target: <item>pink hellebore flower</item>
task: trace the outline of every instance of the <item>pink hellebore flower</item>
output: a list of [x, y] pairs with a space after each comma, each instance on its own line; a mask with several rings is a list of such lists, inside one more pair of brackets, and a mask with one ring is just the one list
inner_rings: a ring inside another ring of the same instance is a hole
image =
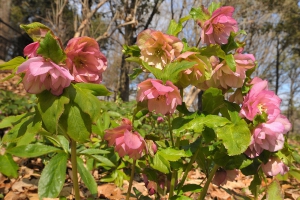
[[179, 90], [178, 89], [172, 82], [168, 81], [167, 80], [165, 85], [164, 86], [161, 80], [151, 79], [147, 79], [139, 84], [138, 87], [139, 89], [137, 95], [137, 101], [143, 102], [142, 101], [148, 100], [148, 110], [151, 111], [165, 115], [166, 114], [170, 114], [174, 113], [177, 106], [177, 105], [181, 105], [182, 101]]
[[230, 32], [237, 32], [238, 28], [236, 20], [232, 18], [233, 12], [234, 12], [234, 8], [230, 6], [225, 6], [218, 9], [213, 12], [211, 18], [203, 23], [202, 28], [202, 32], [201, 37], [204, 43], [208, 45], [209, 44], [226, 44], [230, 35]]
[[275, 176], [280, 173], [282, 175], [289, 171], [289, 167], [288, 167], [284, 164], [280, 158], [276, 157], [271, 157], [266, 164], [262, 163], [261, 166], [262, 169], [264, 173], [268, 176]]
[[104, 139], [108, 141], [108, 145], [111, 146], [115, 145], [115, 151], [118, 152], [118, 153], [120, 157], [124, 157], [126, 155], [133, 159], [138, 159], [141, 157], [146, 145], [144, 139], [140, 136], [138, 132], [133, 132], [132, 129], [131, 123], [128, 119], [124, 119], [121, 125], [121, 126], [111, 129], [105, 131]]
[[291, 128], [291, 124], [290, 123], [286, 117], [282, 115], [278, 115], [274, 120], [275, 121], [269, 121], [265, 123], [260, 124], [253, 130], [252, 135], [251, 142], [247, 150], [246, 150], [245, 154], [251, 158], [253, 158], [259, 156], [260, 154], [264, 149], [273, 152], [277, 151], [283, 148], [284, 142], [284, 134], [288, 132]]
[[69, 86], [72, 80], [74, 80], [73, 76], [69, 72], [68, 70], [56, 64], [51, 61], [47, 61], [41, 57], [34, 57], [29, 59], [23, 63], [18, 67], [17, 74], [22, 73], [26, 73], [22, 81], [27, 92], [34, 94], [38, 94], [45, 90], [50, 90], [52, 94], [57, 96], [62, 95], [63, 89]]
[[179, 57], [175, 60], [184, 60], [192, 62], [196, 62], [196, 64], [192, 67], [182, 72], [180, 80], [178, 84], [183, 88], [187, 87], [188, 85], [192, 85], [196, 86], [200, 83], [205, 82], [208, 75], [210, 79], [210, 76], [212, 72], [212, 68], [209, 61], [207, 57], [199, 55], [198, 53], [194, 52], [186, 52], [182, 54], [178, 56]]
[[228, 182], [226, 181], [234, 181], [236, 177], [237, 177], [239, 173], [237, 169], [231, 170], [227, 170], [220, 168], [216, 171], [216, 172], [214, 177], [212, 181], [212, 183], [218, 186], [223, 185], [224, 185]]
[[163, 69], [165, 65], [169, 63], [179, 56], [183, 48], [183, 44], [180, 39], [176, 37], [162, 33], [163, 32], [147, 29], [139, 34], [137, 37], [137, 44], [141, 51], [141, 59], [149, 64], [149, 65], [159, 69]]
[[37, 55], [37, 49], [38, 49], [40, 45], [39, 42], [34, 42], [32, 43], [27, 45], [24, 49], [24, 55], [27, 56], [28, 56], [28, 58], [36, 57]]
[[69, 41], [65, 50], [67, 57], [66, 62], [67, 66], [71, 72], [74, 77], [76, 82], [95, 83], [100, 83], [102, 80], [102, 73], [106, 70], [107, 66], [107, 60], [105, 56], [101, 53], [97, 42], [93, 38], [85, 37], [77, 37], [79, 38], [74, 38]]
[[246, 118], [252, 121], [257, 114], [262, 114], [264, 111], [268, 116], [268, 120], [274, 120], [280, 113], [280, 107], [281, 100], [273, 91], [267, 90], [267, 81], [264, 81], [258, 78], [256, 78], [250, 83], [254, 83], [248, 94], [244, 97], [244, 99], [240, 113], [241, 116]]
[[226, 90], [230, 88], [241, 88], [243, 85], [244, 81], [246, 77], [246, 71], [249, 69], [253, 68], [255, 65], [255, 59], [253, 55], [251, 54], [236, 54], [235, 53], [234, 58], [236, 65], [236, 70], [235, 72], [230, 69], [225, 60], [223, 61], [214, 68], [212, 78], [216, 84], [214, 85], [219, 87], [217, 88], [221, 88]]

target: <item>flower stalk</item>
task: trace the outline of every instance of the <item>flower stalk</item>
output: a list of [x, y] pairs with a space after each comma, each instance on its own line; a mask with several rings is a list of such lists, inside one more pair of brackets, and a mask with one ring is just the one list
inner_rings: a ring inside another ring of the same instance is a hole
[[219, 166], [215, 164], [212, 170], [209, 175], [209, 177], [208, 177], [206, 182], [200, 194], [199, 199], [200, 200], [204, 200], [207, 193], [207, 192], [209, 185], [211, 182], [216, 172], [219, 167]]
[[134, 158], [133, 161], [131, 169], [131, 173], [130, 180], [126, 196], [126, 200], [129, 200], [131, 192], [132, 185], [133, 183], [134, 175], [135, 171], [136, 161]]
[[79, 189], [78, 179], [77, 172], [77, 164], [76, 147], [77, 143], [72, 138], [71, 141], [71, 159], [72, 167], [73, 183], [73, 187], [75, 195], [75, 200], [80, 200]]

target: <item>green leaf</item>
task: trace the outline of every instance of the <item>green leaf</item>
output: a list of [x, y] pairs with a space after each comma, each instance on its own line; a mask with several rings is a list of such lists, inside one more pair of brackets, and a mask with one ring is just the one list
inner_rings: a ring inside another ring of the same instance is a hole
[[212, 14], [216, 9], [220, 8], [220, 3], [218, 3], [212, 2], [208, 8], [209, 13], [212, 15]]
[[258, 173], [254, 174], [253, 181], [252, 179], [250, 186], [249, 184], [249, 188], [251, 192], [254, 196], [256, 199], [258, 196], [259, 188], [258, 188], [261, 184], [261, 180], [258, 174], [256, 174]]
[[38, 41], [42, 39], [43, 34], [49, 31], [53, 34], [51, 30], [46, 26], [45, 25], [38, 22], [34, 22], [26, 25], [21, 24], [20, 26], [34, 41]]
[[234, 123], [236, 123], [241, 120], [241, 117], [239, 115], [240, 107], [239, 105], [228, 101], [224, 101], [225, 105], [225, 106], [221, 108], [220, 112], [223, 114], [221, 115], [227, 118], [233, 122]]
[[77, 84], [73, 86], [75, 87], [70, 86], [67, 91], [69, 92], [70, 96], [74, 102], [74, 103], [78, 104], [75, 106], [78, 106], [81, 112], [83, 112], [89, 115], [93, 123], [99, 118], [101, 107], [100, 103], [101, 104], [100, 100], [89, 92], [89, 90], [83, 89], [77, 86]]
[[158, 79], [163, 79], [161, 78], [162, 74], [162, 70], [161, 70], [147, 64], [149, 63], [142, 61], [141, 60], [141, 65], [150, 72]]
[[0, 129], [11, 127], [12, 127], [14, 123], [22, 119], [26, 114], [26, 113], [23, 114], [15, 116], [9, 116], [3, 119], [0, 123]]
[[249, 159], [243, 154], [238, 155], [234, 156], [228, 156], [226, 152], [218, 151], [216, 151], [213, 159], [215, 163], [229, 170], [237, 169], [241, 169], [246, 167], [250, 165], [253, 161], [250, 159]]
[[70, 137], [74, 140], [78, 142], [84, 142], [88, 140], [91, 132], [91, 121], [89, 115], [88, 115], [80, 110], [76, 105], [77, 104], [68, 104], [65, 109], [65, 111], [60, 118], [59, 125], [60, 123], [60, 128]]
[[180, 23], [178, 23], [173, 20], [171, 20], [171, 21], [168, 28], [166, 33], [170, 35], [177, 36], [180, 31], [181, 33], [182, 28], [182, 24]]
[[78, 171], [80, 175], [80, 176], [84, 183], [87, 187], [90, 192], [93, 196], [97, 196], [98, 192], [97, 188], [97, 184], [94, 178], [84, 165], [82, 159], [78, 157], [77, 158]]
[[1, 155], [0, 153], [0, 172], [5, 175], [9, 177], [17, 178], [18, 176], [18, 171], [17, 171], [19, 167], [18, 166], [14, 161], [12, 157], [12, 155], [5, 153], [7, 154]]
[[60, 153], [58, 154], [52, 158], [42, 171], [38, 186], [38, 194], [40, 198], [47, 198], [45, 197], [52, 198], [56, 198], [59, 194], [63, 187], [65, 180], [66, 176], [66, 172], [68, 155], [64, 153]]
[[79, 152], [79, 154], [93, 155], [94, 154], [106, 154], [110, 153], [110, 151], [99, 149], [84, 149], [84, 150]]
[[233, 123], [225, 125], [226, 126], [220, 127], [215, 129], [215, 131], [219, 140], [222, 140], [224, 145], [228, 152], [228, 155], [232, 156], [233, 155], [237, 155], [243, 153], [248, 147], [250, 143], [251, 139], [251, 134], [247, 123], [243, 120], [241, 120], [237, 123], [233, 124]]
[[220, 45], [215, 45], [211, 44], [208, 46], [204, 47], [199, 50], [200, 54], [203, 56], [212, 57], [210, 56], [215, 56], [219, 57], [223, 59], [225, 59], [226, 55], [224, 51], [221, 49]]
[[157, 170], [161, 172], [166, 174], [170, 173], [170, 165], [169, 161], [167, 161], [164, 157], [157, 153], [156, 153], [154, 157], [153, 158], [152, 163], [150, 164], [152, 168]]
[[269, 200], [282, 200], [284, 196], [283, 195], [281, 192], [281, 190], [280, 183], [277, 181], [273, 179], [272, 183], [269, 185], [268, 185], [266, 193], [266, 199]]
[[37, 107], [43, 121], [43, 126], [44, 124], [45, 129], [51, 133], [57, 133], [58, 129], [58, 123], [59, 119], [64, 111], [64, 106], [70, 102], [69, 98], [64, 95], [58, 96], [53, 95], [50, 91], [46, 90], [36, 96], [38, 97], [38, 102]]
[[236, 63], [233, 55], [231, 54], [229, 54], [225, 56], [225, 59], [226, 63], [233, 72], [237, 71], [236, 70]]
[[75, 86], [75, 88], [85, 89], [90, 91], [92, 95], [97, 96], [107, 96], [111, 95], [110, 91], [103, 85], [101, 84], [85, 83], [77, 83]]
[[181, 71], [185, 70], [190, 68], [196, 64], [195, 62], [186, 61], [182, 61], [180, 62], [173, 62], [165, 66], [161, 72], [160, 70], [159, 78], [164, 82], [168, 81], [168, 80], [174, 83], [178, 82], [180, 77], [179, 75]]
[[143, 71], [141, 68], [134, 68], [133, 71], [133, 73], [129, 75], [130, 79], [133, 80], [137, 78]]
[[200, 7], [198, 8], [192, 8], [189, 14], [191, 15], [194, 20], [196, 20], [205, 21], [209, 19], [211, 17], [208, 15], [209, 14], [202, 11], [204, 10]]
[[178, 150], [170, 147], [165, 149], [160, 149], [157, 153], [167, 160], [170, 161], [177, 161], [183, 157], [187, 157], [187, 156], [184, 150]]
[[202, 98], [202, 108], [204, 113], [211, 114], [218, 114], [222, 106], [224, 106], [224, 97], [221, 90], [214, 88], [210, 88], [204, 92]]
[[136, 45], [129, 46], [127, 45], [123, 45], [123, 49], [122, 52], [127, 55], [129, 55], [135, 57], [139, 57], [140, 55], [140, 50], [138, 46]]
[[191, 192], [198, 193], [202, 191], [202, 187], [200, 185], [196, 184], [187, 184], [183, 186], [182, 189], [183, 193], [187, 192]]
[[37, 144], [32, 144], [22, 145], [12, 148], [8, 148], [7, 151], [13, 155], [20, 157], [27, 158], [36, 157], [53, 152], [57, 152], [62, 150], [55, 147], [44, 145], [45, 144], [35, 143]]
[[291, 175], [291, 176], [299, 181], [300, 181], [300, 170], [294, 169], [290, 169], [292, 170], [289, 170], [288, 174]]
[[115, 165], [112, 161], [105, 157], [100, 155], [91, 155], [91, 157], [100, 162], [100, 166], [115, 167]]
[[18, 56], [14, 58], [7, 62], [0, 64], [0, 70], [13, 70], [17, 68], [19, 66], [24, 62], [26, 61], [26, 59], [20, 56]]
[[37, 51], [37, 53], [41, 55], [45, 58], [49, 58], [50, 59], [57, 64], [61, 63], [61, 62], [65, 61], [66, 57], [66, 55], [56, 39], [55, 39], [51, 33], [52, 32], [48, 32], [45, 37], [40, 43], [40, 45]]
[[183, 195], [176, 195], [174, 196], [173, 196], [169, 199], [172, 200], [193, 200], [191, 198]]

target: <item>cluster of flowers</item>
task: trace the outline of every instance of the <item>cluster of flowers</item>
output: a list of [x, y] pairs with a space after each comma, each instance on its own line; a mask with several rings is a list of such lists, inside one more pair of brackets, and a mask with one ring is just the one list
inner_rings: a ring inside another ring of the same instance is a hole
[[[94, 39], [87, 37], [77, 37], [79, 38], [74, 38], [69, 41], [64, 51], [66, 55], [66, 59], [60, 63], [56, 63], [48, 58], [44, 58], [43, 55], [38, 54], [38, 50], [40, 46], [40, 41], [33, 42], [24, 48], [24, 55], [28, 57], [28, 59], [18, 67], [17, 73], [26, 73], [22, 81], [27, 92], [34, 94], [38, 94], [45, 90], [50, 90], [52, 94], [58, 96], [63, 93], [63, 89], [69, 86], [73, 80], [75, 82], [96, 83], [100, 83], [102, 80], [102, 73], [107, 69], [107, 59], [101, 52], [97, 43]], [[46, 33], [41, 31], [41, 38], [45, 37]]]

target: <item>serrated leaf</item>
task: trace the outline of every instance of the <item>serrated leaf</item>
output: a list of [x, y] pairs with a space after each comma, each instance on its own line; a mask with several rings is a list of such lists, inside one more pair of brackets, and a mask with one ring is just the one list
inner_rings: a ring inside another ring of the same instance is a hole
[[40, 43], [40, 45], [37, 51], [38, 54], [43, 56], [44, 58], [48, 58], [50, 59], [57, 64], [61, 63], [62, 62], [66, 59], [66, 55], [64, 51], [61, 47], [58, 42], [53, 36], [50, 32], [48, 32], [45, 37]]
[[190, 68], [196, 64], [196, 62], [182, 61], [180, 62], [173, 62], [165, 66], [162, 71], [161, 70], [159, 76], [162, 81], [165, 82], [169, 80], [170, 81], [173, 83], [179, 82], [178, 81], [180, 77], [179, 76], [179, 75], [181, 71], [185, 70]]
[[7, 62], [0, 64], [0, 69], [3, 70], [13, 70], [17, 68], [19, 66], [24, 62], [26, 61], [26, 59], [20, 56], [18, 56], [14, 58]]
[[0, 153], [0, 172], [5, 175], [9, 177], [17, 178], [18, 176], [18, 171], [17, 171], [19, 167], [18, 166], [14, 161], [11, 155], [6, 153], [7, 154], [1, 155]]
[[24, 158], [38, 157], [39, 156], [54, 152], [58, 152], [62, 150], [60, 149], [55, 147], [44, 145], [45, 144], [35, 143], [37, 144], [32, 144], [22, 145], [12, 148], [7, 148], [9, 149], [5, 150], [13, 155]]
[[90, 91], [92, 95], [97, 96], [107, 96], [111, 95], [111, 93], [105, 86], [101, 84], [85, 83], [77, 83], [76, 85], [75, 83], [75, 88], [85, 89]]
[[160, 149], [157, 153], [161, 155], [164, 158], [169, 161], [177, 161], [183, 157], [187, 157], [187, 156], [184, 150], [178, 150], [170, 147], [165, 149]]
[[220, 8], [220, 3], [218, 3], [212, 2], [208, 8], [209, 13], [212, 14], [216, 9]]
[[275, 180], [274, 179], [270, 185], [268, 185], [266, 193], [266, 199], [269, 200], [280, 200], [284, 199], [284, 197], [282, 193], [281, 194], [281, 190], [280, 183], [277, 181]]
[[245, 152], [249, 145], [251, 140], [251, 134], [247, 123], [243, 120], [241, 120], [237, 123], [233, 124], [233, 123], [225, 125], [226, 126], [220, 127], [215, 129], [218, 139], [222, 141], [230, 156], [235, 155], [241, 154], [241, 153]]
[[150, 164], [152, 168], [157, 170], [161, 172], [166, 174], [170, 173], [170, 165], [169, 160], [168, 162], [165, 158], [158, 154], [154, 154], [156, 155], [154, 156], [151, 164]]
[[58, 123], [59, 119], [64, 111], [64, 106], [70, 102], [68, 101], [70, 101], [68, 97], [64, 95], [58, 96], [53, 95], [50, 91], [46, 90], [36, 96], [38, 97], [38, 102], [37, 107], [43, 121], [43, 124], [47, 131], [51, 133], [56, 133], [58, 129]]
[[66, 176], [66, 172], [68, 155], [64, 153], [60, 153], [58, 154], [52, 158], [42, 171], [38, 186], [38, 194], [40, 198], [56, 198], [59, 194], [63, 187], [65, 180]]
[[225, 59], [226, 63], [233, 72], [236, 72], [236, 63], [233, 55], [231, 54], [229, 54], [225, 56]]
[[88, 189], [93, 196], [97, 196], [98, 192], [97, 188], [97, 184], [94, 178], [91, 173], [87, 170], [83, 163], [82, 159], [78, 157], [77, 158], [78, 171], [79, 173], [81, 178]]

